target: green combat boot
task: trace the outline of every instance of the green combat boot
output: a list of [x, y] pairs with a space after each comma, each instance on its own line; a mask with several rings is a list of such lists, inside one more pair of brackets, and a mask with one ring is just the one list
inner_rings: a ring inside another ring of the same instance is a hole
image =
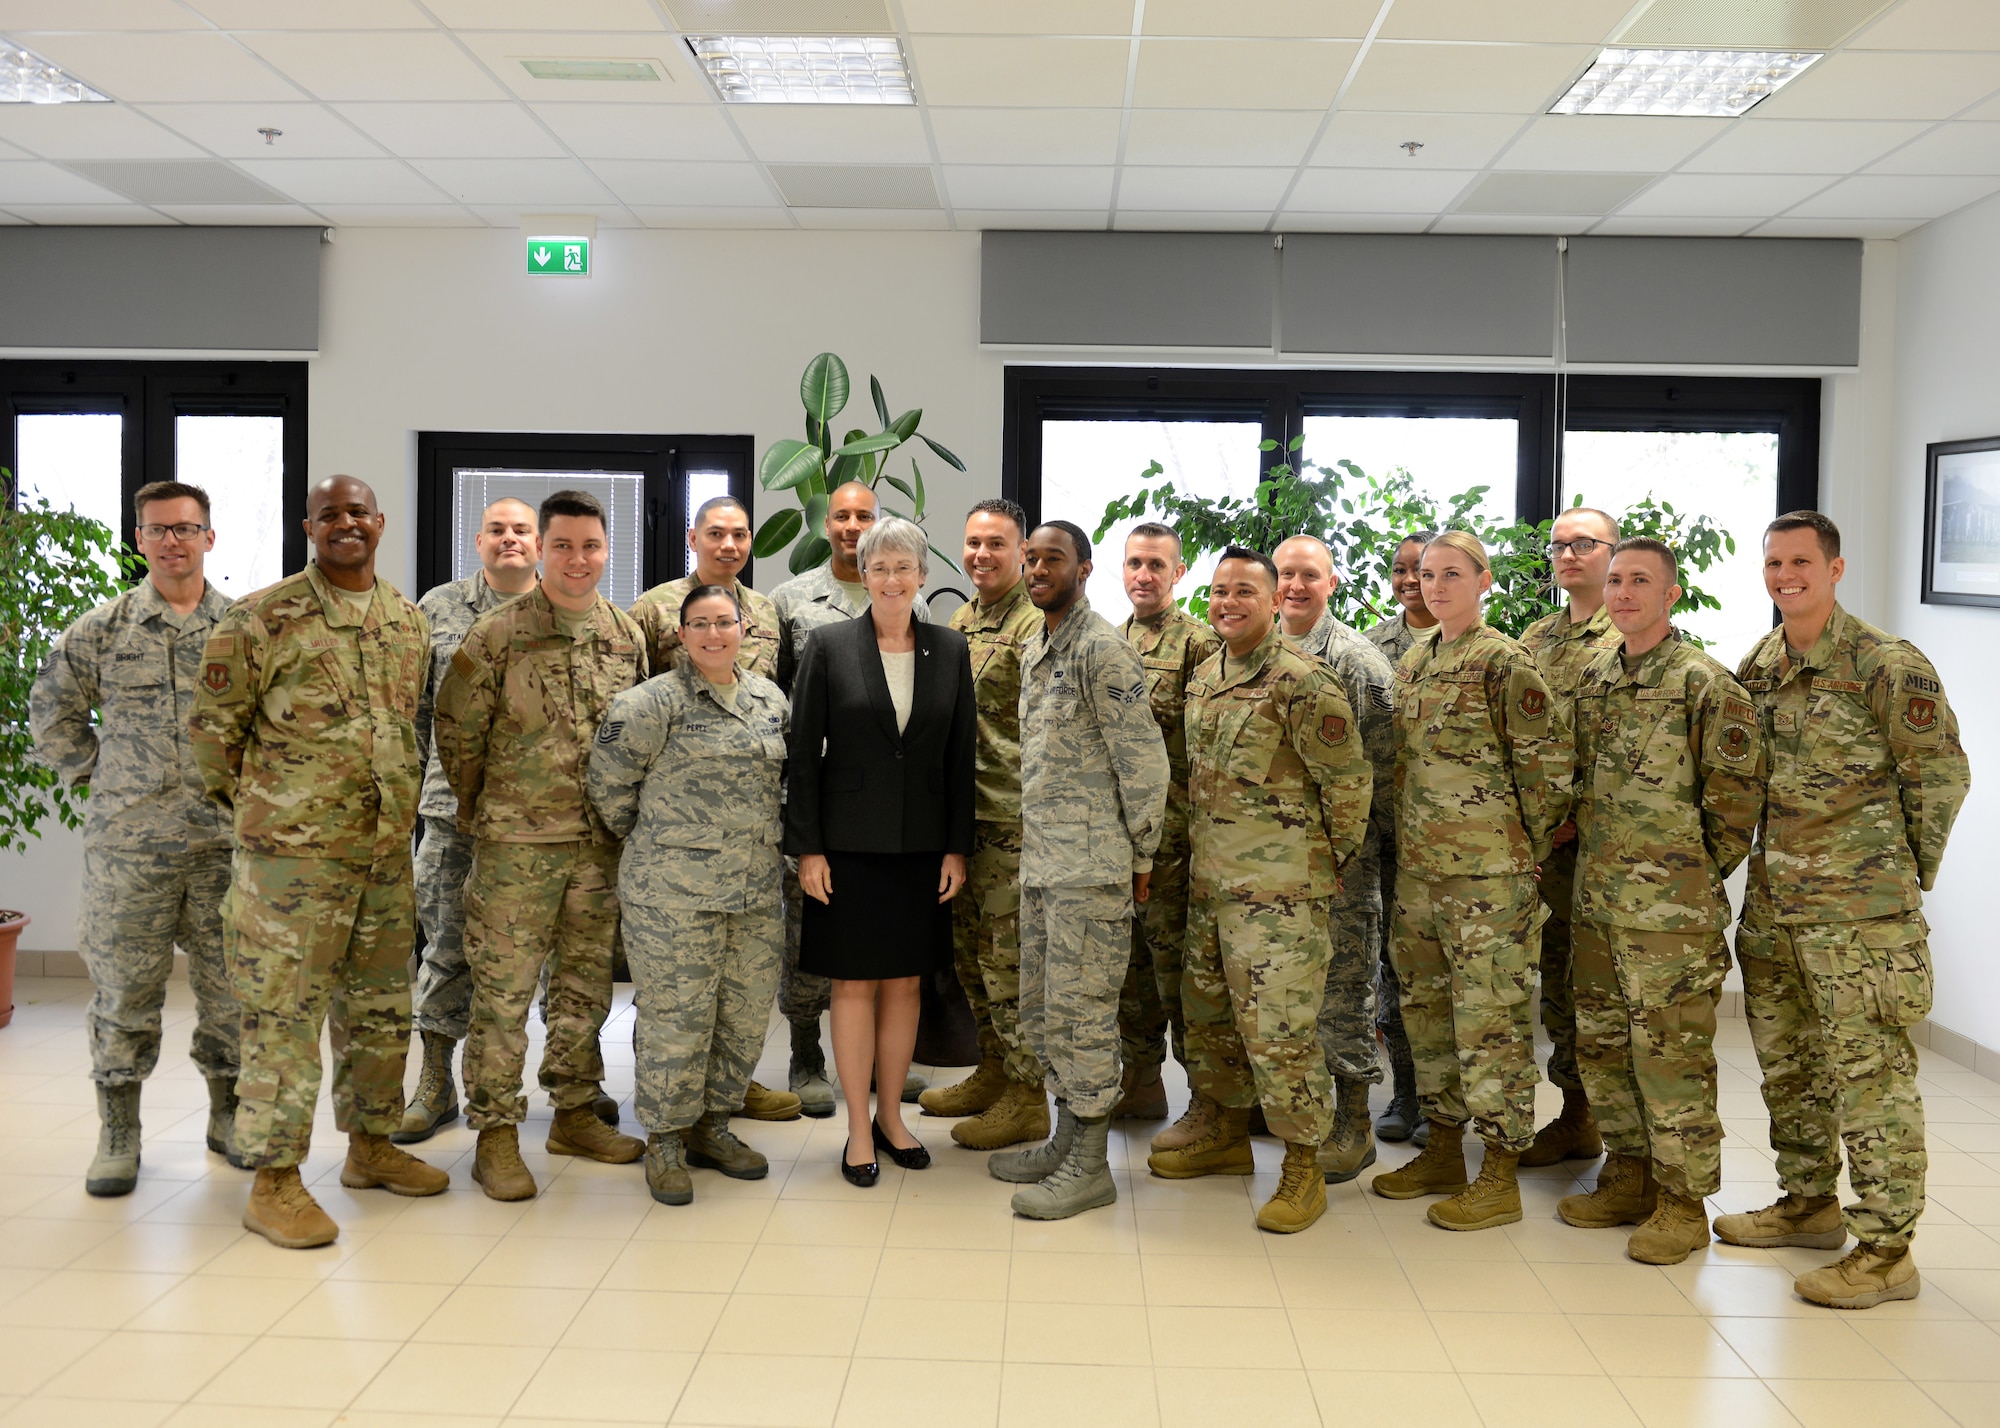
[[1014, 1213], [1035, 1220], [1065, 1219], [1092, 1208], [1113, 1204], [1117, 1198], [1116, 1184], [1108, 1167], [1107, 1149], [1111, 1118], [1106, 1115], [1088, 1119], [1074, 1118], [1075, 1131], [1064, 1158], [1049, 1175], [1015, 1193], [1010, 1202]]
[[1203, 1137], [1180, 1147], [1154, 1151], [1148, 1158], [1148, 1167], [1154, 1175], [1169, 1179], [1196, 1178], [1211, 1175], [1251, 1175], [1255, 1169], [1249, 1133], [1250, 1109], [1219, 1106]]
[[1551, 1166], [1566, 1160], [1595, 1158], [1603, 1153], [1604, 1146], [1583, 1091], [1565, 1088], [1563, 1092], [1563, 1108], [1557, 1119], [1542, 1128], [1537, 1134], [1531, 1147], [1520, 1156], [1520, 1165], [1531, 1168]]
[[955, 1084], [927, 1089], [919, 1097], [920, 1112], [926, 1116], [959, 1118], [979, 1115], [992, 1106], [1002, 1095], [1008, 1083], [1001, 1060], [984, 1058], [971, 1075]]
[[[1277, 1190], [1255, 1216], [1258, 1229], [1274, 1233], [1295, 1233], [1308, 1228], [1323, 1216], [1327, 1208], [1324, 1177], [1320, 1169], [1321, 1148], [1305, 1142], [1288, 1142]], [[1366, 1124], [1365, 1101], [1362, 1115]]]
[[1457, 1231], [1474, 1231], [1521, 1222], [1523, 1214], [1516, 1172], [1520, 1153], [1501, 1150], [1488, 1145], [1479, 1177], [1463, 1191], [1428, 1208], [1427, 1217], [1433, 1225]]
[[1574, 1228], [1599, 1229], [1640, 1224], [1654, 1215], [1659, 1196], [1649, 1159], [1611, 1152], [1600, 1168], [1595, 1188], [1588, 1193], [1568, 1196], [1558, 1202], [1558, 1216]]
[[1168, 1107], [1160, 1065], [1143, 1068], [1125, 1067], [1122, 1076], [1121, 1095], [1112, 1112], [1113, 1119], [1138, 1119], [1157, 1120], [1166, 1117]]
[[714, 1169], [731, 1178], [745, 1180], [761, 1179], [769, 1174], [768, 1159], [732, 1133], [727, 1112], [708, 1112], [682, 1135], [685, 1147], [686, 1162], [690, 1167]]
[[1413, 1199], [1431, 1195], [1455, 1195], [1468, 1189], [1468, 1174], [1462, 1146], [1463, 1126], [1433, 1121], [1428, 1122], [1431, 1133], [1421, 1153], [1401, 1168], [1379, 1174], [1370, 1182], [1370, 1189], [1379, 1196], [1396, 1200]]
[[1660, 1190], [1653, 1214], [1633, 1232], [1628, 1241], [1627, 1252], [1629, 1258], [1642, 1263], [1661, 1265], [1681, 1263], [1696, 1250], [1706, 1247], [1710, 1239], [1710, 1229], [1704, 1202], [1701, 1198], [1683, 1196], [1669, 1190]]
[[86, 1173], [86, 1193], [96, 1197], [114, 1197], [129, 1194], [135, 1189], [140, 1163], [141, 1130], [139, 1112], [141, 1083], [133, 1082], [116, 1085], [95, 1084], [95, 1089], [100, 1119], [100, 1134], [95, 1154]]
[[235, 1076], [230, 1075], [208, 1078], [210, 1108], [205, 1137], [207, 1149], [223, 1156], [232, 1167], [239, 1169], [251, 1168], [234, 1146], [234, 1121], [239, 1102]]
[[1367, 1083], [1336, 1077], [1337, 1105], [1331, 1136], [1318, 1151], [1318, 1165], [1326, 1183], [1337, 1184], [1352, 1180], [1363, 1170], [1376, 1163], [1377, 1154], [1369, 1112]]
[[974, 1150], [995, 1150], [1018, 1144], [1045, 1140], [1052, 1132], [1046, 1093], [1041, 1084], [1026, 1084], [1009, 1079], [1000, 1094], [988, 1108], [976, 1116], [959, 1122], [951, 1128], [952, 1139], [961, 1145]]
[[798, 1098], [803, 1116], [815, 1118], [829, 1118], [835, 1110], [835, 1096], [828, 1076], [824, 1053], [819, 1037], [818, 1018], [789, 1021], [791, 1047], [788, 1074], [788, 1091]]
[[999, 1152], [989, 1157], [987, 1168], [994, 1178], [1010, 1183], [1031, 1184], [1045, 1179], [1064, 1162], [1077, 1134], [1078, 1120], [1071, 1112], [1067, 1102], [1059, 1099], [1056, 1103], [1056, 1126], [1050, 1140], [1028, 1148]]
[[675, 1132], [649, 1134], [644, 1159], [645, 1178], [651, 1197], [659, 1203], [678, 1206], [692, 1203], [694, 1198], [692, 1181], [684, 1157], [684, 1147], [680, 1134]]
[[1787, 1193], [1776, 1204], [1757, 1211], [1719, 1216], [1713, 1225], [1716, 1236], [1729, 1244], [1754, 1248], [1801, 1247], [1833, 1250], [1846, 1243], [1847, 1233], [1836, 1196], [1805, 1197]]
[[408, 1103], [400, 1126], [389, 1138], [397, 1144], [419, 1143], [429, 1138], [439, 1129], [459, 1118], [460, 1112], [451, 1064], [457, 1041], [442, 1033], [425, 1030], [421, 1032], [422, 1062], [418, 1087]]
[[1907, 1245], [1896, 1246], [1860, 1242], [1840, 1262], [1802, 1275], [1795, 1282], [1795, 1292], [1810, 1302], [1841, 1309], [1866, 1309], [1886, 1302], [1918, 1298], [1922, 1283]]

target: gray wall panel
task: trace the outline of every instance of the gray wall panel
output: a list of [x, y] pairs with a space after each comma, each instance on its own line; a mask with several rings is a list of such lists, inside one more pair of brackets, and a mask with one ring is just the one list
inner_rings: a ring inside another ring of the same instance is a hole
[[321, 228], [0, 227], [0, 267], [9, 277], [6, 301], [0, 303], [0, 347], [313, 351], [318, 345]]
[[1746, 239], [1579, 237], [1570, 239], [1566, 283], [1568, 357], [1572, 362], [1605, 363], [1851, 366], [1858, 363], [1862, 243], [1846, 239]]
[[982, 238], [981, 342], [1003, 344], [1270, 348], [1275, 258], [1269, 234], [988, 232]]
[[1281, 342], [1286, 352], [1514, 357], [1553, 356], [1557, 254], [1554, 238], [1534, 236], [1288, 234], [1282, 263]]

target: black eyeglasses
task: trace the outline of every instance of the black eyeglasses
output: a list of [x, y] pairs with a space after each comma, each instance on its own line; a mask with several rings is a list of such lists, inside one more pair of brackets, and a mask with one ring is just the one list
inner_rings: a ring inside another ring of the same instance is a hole
[[170, 525], [150, 523], [137, 526], [137, 533], [142, 539], [153, 540], [163, 539], [168, 533], [183, 541], [193, 541], [211, 528], [205, 525], [194, 523], [179, 523]]
[[1560, 557], [1567, 549], [1579, 557], [1587, 557], [1601, 546], [1610, 546], [1611, 542], [1594, 538], [1583, 537], [1570, 540], [1555, 540], [1550, 543], [1547, 553], [1552, 557]]

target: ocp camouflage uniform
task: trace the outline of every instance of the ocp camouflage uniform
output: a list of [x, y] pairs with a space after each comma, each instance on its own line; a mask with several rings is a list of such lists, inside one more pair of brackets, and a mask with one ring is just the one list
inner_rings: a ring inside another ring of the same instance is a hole
[[745, 671], [727, 698], [685, 660], [679, 667], [613, 697], [587, 766], [590, 799], [610, 833], [626, 839], [618, 883], [627, 954], [634, 975], [637, 1115], [648, 1131], [658, 1134], [690, 1128], [706, 1112], [734, 1113], [741, 1105], [765, 1038], [782, 940], [780, 795], [789, 719], [788, 705], [773, 682]]
[[241, 1018], [226, 975], [220, 910], [230, 879], [231, 837], [227, 817], [207, 798], [187, 734], [207, 638], [231, 602], [211, 584], [186, 616], [175, 611], [148, 580], [90, 611], [62, 633], [39, 670], [28, 703], [36, 754], [72, 789], [87, 788], [78, 945], [94, 988], [84, 1019], [95, 1081], [104, 1086], [140, 1083], [153, 1072], [160, 1052], [162, 1010], [176, 943], [186, 954], [197, 1015], [190, 1056], [206, 1079], [235, 1082]]
[[[694, 574], [650, 588], [631, 605], [629, 615], [641, 632], [650, 670], [662, 674], [681, 663], [680, 611], [688, 594], [703, 582]], [[739, 581], [733, 588], [742, 623], [737, 668], [770, 679], [777, 678], [781, 618], [772, 600]]]
[[1141, 656], [1080, 597], [1052, 631], [1045, 628], [1023, 651], [1019, 705], [1023, 847], [1020, 868], [1020, 1011], [1023, 1030], [1056, 1098], [1084, 1121], [1109, 1115], [1121, 1092], [1118, 1023], [1119, 994], [1132, 953], [1133, 875], [1150, 872], [1162, 830], [1172, 771], [1152, 710]]
[[1713, 1047], [1716, 1004], [1729, 963], [1724, 934], [1731, 910], [1723, 882], [1747, 855], [1763, 803], [1764, 757], [1749, 698], [1725, 668], [1673, 632], [1628, 669], [1621, 648], [1602, 652], [1585, 671], [1574, 708], [1576, 764], [1574, 814], [1578, 830], [1574, 977], [1579, 1062], [1596, 1125], [1612, 1153], [1651, 1160], [1658, 1184], [1677, 1195], [1698, 1200], [1719, 1191], [1723, 1132], [1717, 1109], [1717, 1065]]
[[975, 772], [975, 831], [966, 884], [952, 904], [955, 968], [974, 1014], [982, 1060], [999, 1060], [1009, 1081], [1039, 1088], [1045, 1073], [1022, 1027], [1020, 921], [1023, 843], [1020, 702], [1024, 648], [1043, 626], [1043, 617], [1028, 598], [1024, 579], [1019, 581], [990, 604], [977, 597], [954, 610], [949, 624], [967, 637], [974, 682], [977, 725]]
[[1186, 687], [1196, 668], [1220, 647], [1220, 640], [1208, 626], [1170, 604], [1150, 622], [1129, 616], [1119, 630], [1142, 658], [1150, 707], [1168, 753], [1171, 778], [1159, 846], [1154, 855], [1148, 901], [1138, 907], [1130, 959], [1119, 1001], [1120, 1057], [1127, 1068], [1149, 1069], [1163, 1064], [1169, 1034], [1175, 1060], [1187, 1064], [1181, 990], [1188, 912], [1187, 856], [1188, 766], [1184, 710]]
[[1547, 856], [1551, 834], [1569, 811], [1571, 759], [1566, 718], [1526, 648], [1482, 622], [1448, 643], [1437, 628], [1416, 643], [1398, 668], [1397, 771], [1399, 866], [1392, 941], [1423, 1114], [1442, 1125], [1473, 1123], [1485, 1143], [1503, 1151], [1523, 1151], [1531, 1142], [1536, 1069], [1529, 1007], [1530, 979], [1544, 913], [1535, 889], [1534, 868]]
[[[1571, 1091], [1583, 1089], [1576, 1054], [1576, 1011], [1571, 963], [1572, 913], [1577, 863], [1577, 845], [1574, 838], [1550, 849], [1540, 868], [1539, 893], [1549, 915], [1542, 929], [1540, 967], [1540, 1018], [1552, 1044], [1547, 1077], [1556, 1086]], [[1534, 657], [1553, 695], [1565, 704], [1574, 698], [1586, 670], [1603, 650], [1621, 647], [1621, 635], [1610, 623], [1608, 610], [1602, 607], [1587, 621], [1572, 623], [1565, 608], [1532, 623], [1519, 639]]]
[[1969, 788], [1969, 769], [1954, 716], [1933, 666], [1914, 646], [1854, 618], [1837, 604], [1823, 634], [1801, 661], [1788, 656], [1782, 627], [1759, 642], [1737, 673], [1757, 708], [1770, 758], [1768, 794], [1735, 947], [1744, 972], [1746, 1011], [1761, 1068], [1780, 1185], [1789, 1193], [1817, 1198], [1837, 1194], [1842, 1141], [1858, 1202], [1843, 1211], [1847, 1229], [1866, 1244], [1906, 1244], [1923, 1209], [1927, 1159], [1916, 1055], [1908, 1032], [1932, 1007], [1932, 968], [1920, 895], [1933, 886], [1949, 832]]
[[231, 605], [207, 642], [189, 739], [209, 796], [232, 813], [238, 850], [223, 913], [225, 947], [243, 1017], [235, 1145], [248, 1165], [294, 1167], [306, 1156], [321, 1079], [320, 1026], [332, 1016], [334, 1057], [333, 1098], [338, 1129], [385, 1136], [400, 1126], [410, 1021], [408, 956], [415, 930], [410, 846], [422, 774], [414, 719], [425, 685], [429, 625], [420, 610], [379, 578], [363, 615], [357, 616], [315, 565]]
[[1331, 668], [1296, 649], [1275, 629], [1241, 662], [1222, 649], [1202, 663], [1188, 689], [1186, 718], [1190, 774], [1190, 917], [1183, 987], [1191, 1087], [1215, 1102], [1238, 1109], [1261, 1104], [1271, 1131], [1289, 1143], [1321, 1145], [1333, 1122], [1332, 1082], [1317, 1030], [1332, 951], [1328, 927], [1340, 875], [1363, 843], [1369, 819], [1372, 773], [1352, 708]]
[[413, 987], [413, 1013], [417, 1028], [461, 1040], [467, 1036], [473, 985], [464, 952], [464, 886], [472, 865], [474, 841], [457, 829], [458, 805], [431, 734], [436, 696], [454, 654], [477, 618], [516, 598], [495, 589], [481, 573], [431, 589], [417, 602], [430, 624], [431, 643], [428, 681], [416, 724], [425, 766], [419, 809], [423, 830], [414, 865], [418, 920], [426, 940]]
[[[1377, 1025], [1391, 1064], [1412, 1064], [1412, 1055], [1402, 1016], [1400, 987], [1391, 951], [1391, 928], [1397, 871], [1392, 797], [1387, 829], [1379, 820], [1376, 824], [1378, 835], [1384, 839], [1378, 853], [1382, 909], [1377, 1007]], [[1365, 629], [1362, 634], [1385, 655], [1393, 671], [1421, 633], [1408, 625], [1406, 615], [1400, 608], [1396, 614]]]
[[1376, 1034], [1375, 995], [1384, 916], [1381, 886], [1381, 848], [1394, 842], [1395, 771], [1394, 668], [1380, 650], [1328, 610], [1297, 645], [1329, 665], [1348, 699], [1372, 773], [1369, 825], [1351, 864], [1343, 870], [1340, 890], [1334, 898], [1330, 923], [1331, 956], [1318, 1026], [1329, 1070], [1336, 1078], [1372, 1084], [1384, 1077]]
[[557, 1111], [590, 1105], [604, 1075], [598, 1037], [611, 1004], [619, 843], [588, 802], [584, 784], [592, 741], [613, 696], [645, 678], [646, 657], [637, 625], [602, 596], [567, 628], [540, 587], [475, 622], [456, 654], [437, 697], [434, 738], [459, 803], [459, 828], [476, 839], [473, 867], [465, 888], [466, 953], [475, 986], [463, 1061], [468, 1120], [475, 1130], [519, 1122], [526, 1116], [521, 1083], [528, 1038], [526, 1023], [545, 959], [549, 964], [545, 1042], [538, 1080]]

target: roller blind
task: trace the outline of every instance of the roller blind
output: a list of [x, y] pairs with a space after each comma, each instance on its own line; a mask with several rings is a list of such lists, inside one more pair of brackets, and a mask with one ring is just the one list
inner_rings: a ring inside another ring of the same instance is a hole
[[1305, 234], [1285, 238], [1279, 308], [1281, 346], [1285, 352], [1547, 358], [1552, 356], [1557, 268], [1555, 244], [1547, 237]]
[[1102, 345], [1138, 347], [1234, 347], [1270, 349], [1271, 306], [1276, 267], [1271, 236], [1263, 234], [1045, 233], [987, 232], [982, 239], [981, 342], [1038, 346]]

